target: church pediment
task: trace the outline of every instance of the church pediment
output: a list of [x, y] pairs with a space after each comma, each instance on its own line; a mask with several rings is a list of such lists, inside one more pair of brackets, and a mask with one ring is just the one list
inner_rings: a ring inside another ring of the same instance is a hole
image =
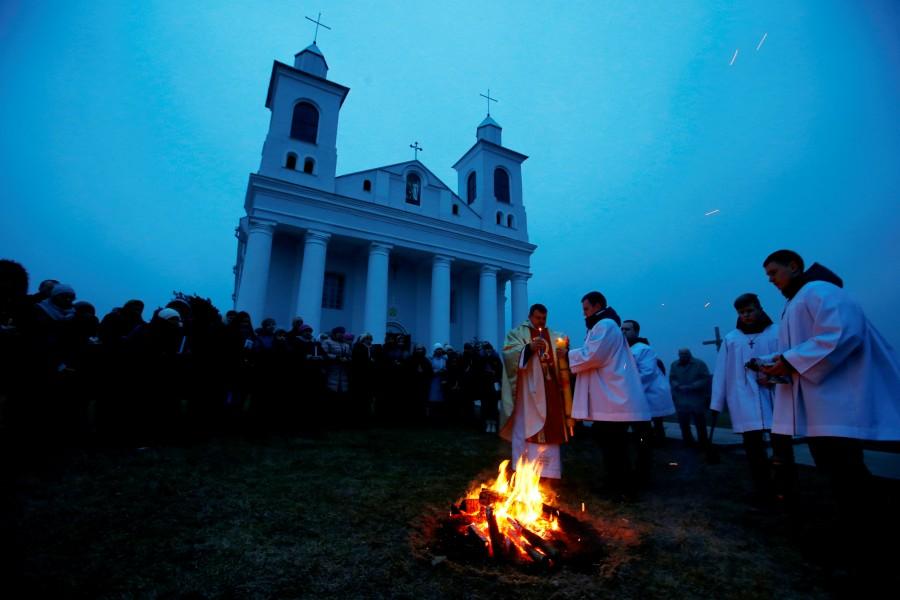
[[366, 174], [370, 174], [374, 177], [377, 172], [382, 171], [400, 177], [405, 176], [410, 170], [414, 170], [416, 173], [425, 178], [425, 186], [430, 186], [445, 190], [456, 196], [456, 193], [420, 161], [416, 160], [412, 160], [362, 171], [355, 172], [339, 176], [336, 179], [348, 177], [355, 177]]

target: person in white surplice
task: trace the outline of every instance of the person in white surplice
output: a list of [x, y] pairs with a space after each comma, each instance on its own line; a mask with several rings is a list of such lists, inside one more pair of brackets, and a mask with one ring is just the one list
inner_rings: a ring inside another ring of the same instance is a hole
[[873, 504], [870, 475], [864, 461], [862, 440], [900, 441], [900, 364], [893, 349], [868, 320], [859, 305], [843, 288], [843, 280], [817, 263], [804, 272], [804, 260], [794, 251], [779, 249], [762, 262], [769, 279], [787, 299], [780, 323], [778, 352], [760, 358], [762, 372], [787, 381], [776, 385], [772, 433], [807, 436], [810, 451], [818, 469], [829, 476], [839, 512], [835, 530], [838, 545], [833, 551], [848, 567], [861, 568], [867, 564], [868, 538], [877, 524], [869, 522]]
[[645, 480], [649, 478], [653, 460], [653, 445], [666, 439], [662, 417], [675, 414], [676, 410], [673, 401], [669, 382], [663, 370], [662, 363], [646, 338], [640, 336], [641, 326], [636, 320], [627, 319], [622, 322], [621, 329], [636, 361], [645, 396], [649, 404], [652, 421], [641, 421], [635, 431], [638, 443], [637, 462], [638, 475]]
[[651, 420], [651, 411], [643, 389], [637, 364], [621, 330], [621, 320], [615, 310], [608, 306], [605, 296], [597, 291], [591, 291], [582, 298], [582, 308], [588, 330], [582, 347], [571, 350], [568, 355], [571, 370], [576, 376], [572, 414], [573, 420], [594, 421], [592, 429], [597, 431], [603, 452], [603, 459], [607, 477], [605, 484], [607, 491], [616, 495], [623, 494], [627, 497], [636, 493], [636, 483], [627, 452], [627, 431], [630, 425], [638, 430]]
[[756, 294], [746, 292], [733, 302], [738, 315], [736, 328], [727, 334], [718, 352], [712, 382], [711, 410], [716, 417], [727, 405], [734, 433], [741, 433], [754, 487], [754, 502], [767, 503], [777, 495], [783, 498], [788, 495], [793, 481], [793, 449], [791, 436], [780, 434], [770, 434], [775, 456], [775, 464], [770, 463], [764, 436], [772, 427], [774, 382], [765, 374], [751, 369], [754, 359], [778, 351], [778, 327], [764, 311]]

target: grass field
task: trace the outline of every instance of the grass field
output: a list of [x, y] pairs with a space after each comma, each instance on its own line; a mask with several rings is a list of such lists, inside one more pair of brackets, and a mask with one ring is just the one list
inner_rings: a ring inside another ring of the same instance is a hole
[[[463, 565], [434, 554], [431, 545], [435, 523], [473, 482], [493, 478], [509, 447], [496, 437], [467, 430], [419, 429], [332, 431], [317, 437], [223, 438], [187, 447], [77, 451], [13, 473], [5, 496], [4, 527], [15, 573], [3, 581], [27, 589], [27, 597], [166, 598], [377, 598], [586, 598], [639, 597], [694, 598], [829, 597], [843, 581], [828, 577], [833, 511], [826, 485], [812, 469], [801, 470], [800, 518], [752, 510], [745, 500], [750, 484], [741, 451], [723, 453], [721, 464], [707, 466], [702, 455], [672, 440], [655, 454], [655, 480], [636, 503], [607, 500], [596, 490], [602, 474], [599, 452], [589, 435], [579, 435], [564, 451], [565, 477], [557, 503], [576, 513], [585, 502], [585, 517], [611, 536], [610, 554], [589, 571], [564, 569], [547, 575], [526, 574], [512, 567]], [[896, 481], [878, 481], [878, 499], [885, 508], [900, 497]], [[895, 541], [899, 527], [892, 521], [880, 533]], [[893, 572], [879, 574], [895, 589], [900, 580]]]

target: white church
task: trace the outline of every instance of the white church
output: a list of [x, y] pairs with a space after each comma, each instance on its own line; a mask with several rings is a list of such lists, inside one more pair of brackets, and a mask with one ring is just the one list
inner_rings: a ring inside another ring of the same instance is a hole
[[265, 102], [272, 115], [258, 172], [250, 175], [245, 198], [245, 214], [235, 231], [238, 242], [234, 296], [235, 309], [249, 312], [256, 326], [265, 317], [274, 317], [280, 326], [288, 328], [293, 317], [300, 316], [318, 333], [340, 325], [357, 335], [367, 331], [381, 344], [387, 334], [406, 334], [417, 344], [449, 343], [457, 347], [474, 339], [490, 341], [496, 348], [505, 336], [506, 291], [509, 287], [512, 323], [517, 324], [527, 318], [530, 257], [536, 247], [528, 242], [526, 212], [523, 204], [521, 166], [527, 157], [501, 145], [501, 126], [488, 115], [476, 129], [476, 141], [452, 167], [458, 172], [458, 194], [417, 160], [336, 176], [338, 119], [349, 88], [327, 79], [327, 60], [315, 43], [295, 55], [293, 67], [275, 60]]

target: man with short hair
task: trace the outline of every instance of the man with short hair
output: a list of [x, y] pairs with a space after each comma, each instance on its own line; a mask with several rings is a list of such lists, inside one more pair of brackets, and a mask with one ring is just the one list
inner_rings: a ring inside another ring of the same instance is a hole
[[502, 351], [504, 376], [502, 382], [501, 437], [512, 442], [512, 464], [514, 469], [520, 458], [539, 462], [543, 478], [560, 479], [562, 475], [560, 445], [567, 442], [572, 432], [571, 412], [572, 406], [567, 374], [563, 372], [552, 333], [547, 327], [547, 308], [540, 303], [530, 306], [528, 320], [508, 332]]
[[571, 371], [577, 375], [572, 415], [575, 420], [594, 421], [601, 440], [607, 474], [607, 485], [610, 491], [629, 495], [635, 492], [633, 474], [628, 464], [627, 447], [627, 430], [629, 426], [642, 427], [641, 422], [649, 422], [651, 418], [650, 406], [644, 393], [637, 364], [620, 329], [621, 321], [615, 310], [609, 306], [603, 294], [593, 290], [582, 297], [582, 306], [587, 332], [583, 347], [571, 350], [568, 355]]
[[[756, 294], [746, 293], [738, 297], [733, 303], [738, 315], [736, 328], [727, 334], [718, 353], [712, 381], [711, 411], [717, 416], [727, 404], [734, 433], [742, 433], [744, 449], [748, 460], [757, 501], [765, 503], [773, 499], [774, 494], [787, 495], [793, 479], [793, 450], [791, 437], [777, 434], [771, 435], [776, 461], [774, 465], [770, 463], [764, 434], [772, 428], [772, 396], [774, 383], [763, 373], [760, 377], [749, 369], [757, 358], [778, 350], [778, 328], [764, 311]], [[772, 480], [773, 468], [776, 479], [774, 490]]]
[[[687, 446], [693, 447], [699, 444], [702, 448], [708, 446], [708, 437], [706, 427], [706, 411], [709, 406], [709, 395], [710, 375], [707, 365], [701, 360], [693, 357], [691, 351], [685, 347], [678, 350], [679, 359], [671, 364], [669, 376], [672, 393], [683, 438]], [[697, 431], [697, 437], [696, 442], [691, 431], [691, 424], [693, 420]]]
[[635, 429], [638, 439], [638, 464], [640, 473], [645, 477], [649, 476], [652, 460], [654, 440], [654, 429], [656, 429], [655, 439], [660, 440], [666, 438], [662, 418], [675, 413], [669, 382], [660, 366], [660, 360], [646, 338], [640, 336], [640, 324], [635, 320], [624, 320], [621, 329], [636, 361], [643, 389], [650, 408], [652, 422], [643, 422]]
[[853, 523], [868, 510], [870, 474], [864, 462], [862, 440], [900, 440], [900, 365], [893, 349], [869, 321], [859, 305], [843, 288], [843, 281], [831, 271], [816, 263], [806, 270], [799, 254], [790, 250], [779, 250], [768, 256], [762, 263], [768, 277], [787, 299], [779, 330], [779, 352], [760, 358], [762, 373], [789, 381], [775, 386], [773, 433], [806, 436], [816, 467], [829, 475], [847, 535], [857, 535], [866, 528]]

